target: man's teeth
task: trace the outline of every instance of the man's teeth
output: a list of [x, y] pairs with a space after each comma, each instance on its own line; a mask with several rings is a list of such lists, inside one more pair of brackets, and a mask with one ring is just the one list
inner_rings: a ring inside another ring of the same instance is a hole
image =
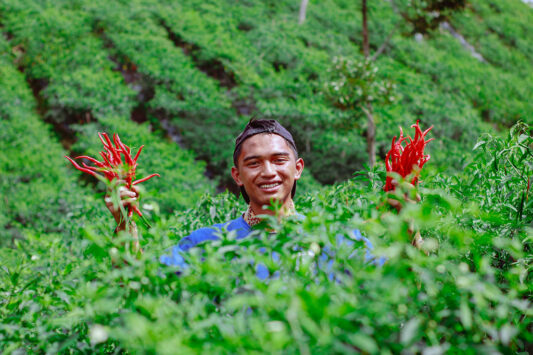
[[274, 183], [272, 184], [260, 185], [260, 188], [270, 188], [280, 185], [280, 183]]

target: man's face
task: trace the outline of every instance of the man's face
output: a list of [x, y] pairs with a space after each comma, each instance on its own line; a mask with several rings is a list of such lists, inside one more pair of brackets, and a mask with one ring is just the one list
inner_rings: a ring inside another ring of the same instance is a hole
[[242, 143], [240, 154], [237, 161], [238, 166], [232, 168], [232, 176], [237, 184], [244, 187], [250, 199], [250, 204], [255, 213], [262, 213], [261, 209], [263, 205], [270, 205], [271, 200], [278, 200], [284, 205], [292, 200], [291, 195], [291, 191], [295, 181], [299, 179], [304, 167], [304, 163], [301, 158], [296, 160], [294, 152], [284, 138], [276, 134], [263, 133], [255, 135], [249, 138]]

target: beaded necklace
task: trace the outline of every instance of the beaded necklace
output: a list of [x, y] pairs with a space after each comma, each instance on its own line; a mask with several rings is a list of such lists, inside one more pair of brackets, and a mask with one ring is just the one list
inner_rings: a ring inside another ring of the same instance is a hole
[[[251, 207], [251, 205], [248, 205], [248, 209], [244, 212], [243, 217], [246, 223], [251, 227], [255, 226], [261, 222], [261, 218], [258, 217], [254, 212]], [[287, 214], [286, 212], [285, 216], [289, 216], [294, 214], [296, 213], [294, 204], [292, 200], [291, 200], [289, 204]]]

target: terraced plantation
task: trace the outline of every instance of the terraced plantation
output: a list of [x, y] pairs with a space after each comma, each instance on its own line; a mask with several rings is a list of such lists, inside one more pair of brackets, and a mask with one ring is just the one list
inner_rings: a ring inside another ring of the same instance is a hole
[[[310, 1], [300, 22], [302, 0], [54, 0], [1, 0], [0, 9], [0, 353], [303, 353], [428, 354], [533, 353], [533, 191], [533, 6], [521, 0], [462, 0]], [[259, 228], [254, 238], [238, 238], [230, 231], [184, 255], [188, 269], [168, 267], [157, 260], [193, 230], [239, 217], [247, 208], [230, 174], [235, 139], [251, 118], [276, 119], [292, 133], [306, 166], [294, 200], [300, 218], [271, 219], [269, 228]], [[138, 161], [137, 179], [156, 172], [160, 175], [140, 185], [140, 208], [145, 218], [133, 217], [139, 228], [141, 253], [131, 251], [132, 233], [113, 233], [116, 224], [103, 203], [107, 185], [73, 168], [64, 156], [97, 156], [103, 147], [97, 132], [115, 133], [135, 151], [145, 145]], [[432, 155], [421, 172], [419, 185], [400, 183], [394, 192], [383, 192], [386, 177], [385, 158], [400, 127], [411, 136], [417, 119], [423, 129], [433, 126], [425, 153]], [[370, 166], [366, 140], [372, 131], [368, 115], [375, 121], [376, 166]], [[372, 243], [371, 255], [386, 261], [382, 266], [365, 260], [368, 246], [357, 236], [359, 232]], [[264, 265], [271, 276], [264, 281], [255, 277], [257, 264]], [[363, 3], [366, 8], [369, 56], [365, 56]], [[409, 243], [416, 232], [426, 241], [419, 249]]]

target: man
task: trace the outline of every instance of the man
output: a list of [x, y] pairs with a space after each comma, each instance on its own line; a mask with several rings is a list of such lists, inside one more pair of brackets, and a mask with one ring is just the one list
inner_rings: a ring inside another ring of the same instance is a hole
[[[171, 254], [162, 256], [160, 260], [163, 264], [186, 267], [182, 254], [191, 248], [205, 241], [218, 239], [217, 234], [223, 227], [228, 231], [235, 231], [238, 239], [243, 238], [250, 234], [253, 226], [257, 225], [261, 220], [260, 215], [272, 215], [276, 212], [270, 207], [274, 201], [281, 206], [278, 212], [282, 217], [295, 214], [294, 198], [297, 180], [301, 177], [304, 167], [304, 160], [298, 157], [296, 145], [290, 132], [275, 120], [251, 120], [236, 140], [233, 157], [234, 165], [231, 170], [231, 174], [249, 207], [240, 217], [228, 222], [197, 230], [181, 240], [178, 245], [171, 249]], [[126, 226], [120, 223], [120, 213], [108, 199], [107, 206], [113, 214], [118, 224], [117, 230], [123, 230]], [[127, 198], [123, 201], [125, 205], [136, 201], [136, 192], [122, 191], [121, 196]], [[265, 274], [258, 270], [259, 277], [264, 278]], [[370, 243], [365, 238], [359, 237], [364, 240], [371, 249]], [[361, 236], [357, 231], [356, 235]]]
[[[233, 157], [234, 165], [231, 170], [231, 174], [249, 207], [240, 217], [225, 223], [197, 230], [181, 240], [179, 244], [171, 250], [171, 255], [165, 255], [160, 258], [161, 262], [168, 265], [184, 266], [182, 253], [205, 241], [218, 239], [216, 233], [224, 227], [227, 231], [235, 231], [238, 239], [245, 237], [252, 231], [252, 227], [260, 222], [260, 215], [273, 215], [275, 211], [268, 208], [274, 200], [281, 206], [278, 212], [281, 216], [295, 214], [293, 199], [296, 189], [296, 182], [301, 176], [304, 166], [304, 160], [298, 157], [296, 146], [292, 136], [281, 124], [274, 120], [251, 120], [242, 133], [237, 137]], [[258, 271], [258, 276], [264, 278], [266, 270], [261, 267]]]

